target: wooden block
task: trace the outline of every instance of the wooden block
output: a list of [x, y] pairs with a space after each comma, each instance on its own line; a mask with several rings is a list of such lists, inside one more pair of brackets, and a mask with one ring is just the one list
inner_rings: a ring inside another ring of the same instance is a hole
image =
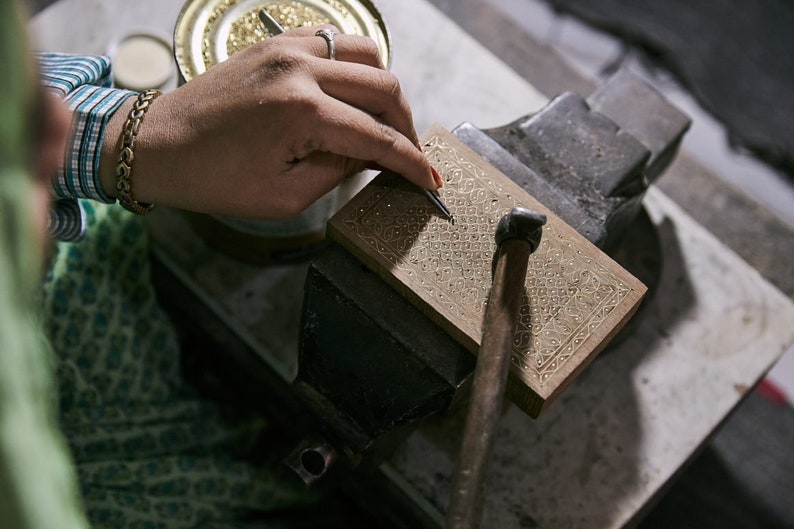
[[603, 348], [635, 311], [646, 291], [645, 286], [531, 196], [440, 126], [433, 126], [423, 137], [423, 151], [446, 183], [440, 193], [455, 217], [454, 224], [442, 217], [418, 188], [396, 174], [382, 172], [329, 221], [328, 235], [350, 251], [472, 353], [477, 354], [481, 338], [484, 310], [491, 283], [491, 263], [495, 249], [494, 232], [498, 220], [515, 205], [546, 213], [548, 219], [539, 248], [530, 257], [523, 301], [516, 330], [507, 397], [532, 417], [536, 417]]

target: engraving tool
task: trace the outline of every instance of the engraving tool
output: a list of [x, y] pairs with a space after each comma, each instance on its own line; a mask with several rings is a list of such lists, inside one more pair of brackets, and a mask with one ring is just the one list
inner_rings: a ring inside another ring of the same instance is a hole
[[479, 527], [482, 519], [486, 470], [499, 420], [513, 348], [514, 333], [522, 297], [525, 293], [525, 284], [529, 256], [539, 246], [546, 215], [524, 208], [516, 207], [499, 220], [495, 236], [497, 247], [493, 262], [493, 278], [485, 313], [482, 339], [475, 369], [470, 403], [464, 430], [458, 467], [447, 513], [445, 529], [473, 529]]
[[259, 10], [259, 18], [263, 25], [266, 30], [273, 36], [279, 35], [285, 31], [283, 27], [264, 9]]
[[[259, 18], [266, 30], [273, 36], [279, 35], [285, 31], [283, 27], [264, 9], [259, 10]], [[446, 218], [454, 223], [454, 218], [450, 211], [444, 203], [439, 194], [436, 192], [424, 189], [425, 194], [436, 207]]]
[[424, 192], [439, 211], [441, 211], [444, 215], [449, 220], [454, 224], [454, 218], [450, 211], [441, 199], [440, 195], [436, 192], [425, 189], [423, 189]]

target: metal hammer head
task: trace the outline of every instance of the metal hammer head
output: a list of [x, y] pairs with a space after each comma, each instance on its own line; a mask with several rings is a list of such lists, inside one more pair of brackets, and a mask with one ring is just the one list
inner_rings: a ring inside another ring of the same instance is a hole
[[546, 215], [523, 207], [514, 207], [512, 210], [503, 216], [498, 223], [495, 236], [497, 246], [501, 246], [505, 241], [515, 239], [524, 240], [530, 244], [532, 253], [540, 243], [542, 232], [542, 227], [547, 221]]

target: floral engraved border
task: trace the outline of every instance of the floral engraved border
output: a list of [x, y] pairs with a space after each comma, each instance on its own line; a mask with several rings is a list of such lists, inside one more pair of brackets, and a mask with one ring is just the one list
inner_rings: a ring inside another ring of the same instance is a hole
[[[493, 235], [497, 221], [514, 206], [534, 207], [526, 203], [526, 195], [513, 196], [501, 183], [435, 134], [424, 143], [424, 153], [444, 179], [443, 198], [455, 217], [454, 225], [437, 214], [427, 198], [398, 175], [382, 175], [341, 211], [337, 221], [388, 264], [394, 279], [411, 288], [416, 295], [467, 336], [475, 347], [480, 343], [484, 310], [491, 283], [491, 261], [495, 247]], [[512, 362], [524, 381], [539, 386], [549, 383], [565, 364], [608, 318], [630, 293], [632, 289], [612, 272], [576, 248], [574, 243], [551, 222], [544, 226], [541, 245], [530, 257], [525, 287], [527, 294], [522, 301], [513, 350]]]

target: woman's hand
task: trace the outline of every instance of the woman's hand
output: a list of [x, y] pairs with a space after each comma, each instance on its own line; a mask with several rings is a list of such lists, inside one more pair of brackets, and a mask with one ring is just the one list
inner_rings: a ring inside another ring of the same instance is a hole
[[[370, 38], [336, 34], [336, 61], [329, 60], [326, 40], [314, 35], [318, 27], [296, 29], [248, 48], [175, 90], [156, 99], [146, 114], [137, 138], [132, 176], [132, 195], [138, 201], [167, 205], [201, 212], [259, 218], [282, 218], [296, 215], [347, 177], [372, 164], [397, 172], [422, 187], [435, 190], [438, 186], [430, 167], [420, 151], [411, 113], [395, 76], [384, 69], [375, 43]], [[115, 196], [115, 166], [121, 130], [133, 100], [129, 101], [115, 114], [108, 127], [102, 155], [102, 184], [111, 196]]]

